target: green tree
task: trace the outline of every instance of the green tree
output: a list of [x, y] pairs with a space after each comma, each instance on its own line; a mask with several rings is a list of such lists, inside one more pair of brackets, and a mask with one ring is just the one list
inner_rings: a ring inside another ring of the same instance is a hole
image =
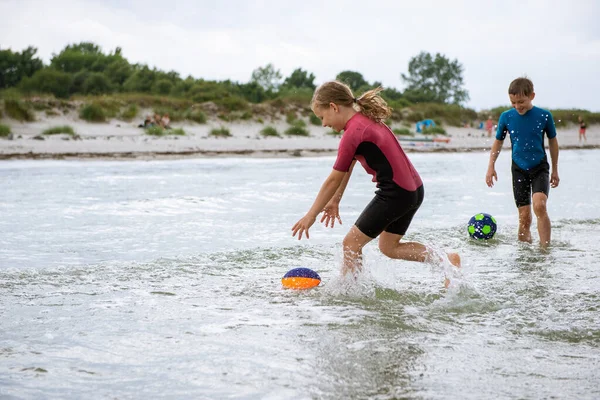
[[171, 95], [181, 97], [186, 96], [189, 91], [195, 83], [195, 79], [191, 76], [188, 76], [185, 80], [181, 80], [174, 84], [174, 85], [171, 91]]
[[160, 79], [153, 84], [153, 88], [152, 89], [153, 93], [156, 93], [162, 95], [168, 95], [171, 91], [173, 87], [173, 83], [170, 80], [166, 79]]
[[250, 102], [255, 103], [260, 103], [268, 99], [269, 97], [266, 91], [258, 83], [254, 82], [250, 82], [245, 84], [238, 84], [239, 94], [245, 99]]
[[279, 70], [276, 70], [273, 64], [269, 63], [264, 67], [260, 67], [256, 69], [252, 72], [251, 81], [256, 83], [262, 87], [265, 91], [269, 91], [274, 92], [278, 90], [282, 76]]
[[336, 76], [336, 80], [346, 83], [352, 90], [354, 93], [360, 89], [365, 87], [370, 86], [361, 73], [353, 71], [343, 71]]
[[117, 47], [114, 52], [108, 54], [104, 54], [98, 45], [88, 42], [81, 43], [66, 46], [59, 54], [55, 54], [51, 60], [51, 67], [65, 72], [76, 73], [85, 70], [92, 72], [100, 72], [107, 73], [107, 77], [114, 83], [121, 85], [131, 73], [129, 64], [122, 54], [121, 48]]
[[123, 89], [128, 92], [150, 93], [152, 89], [154, 83], [157, 77], [156, 70], [151, 70], [148, 66], [144, 65], [142, 66], [135, 66], [134, 68], [135, 72], [125, 81], [123, 85]]
[[434, 57], [431, 53], [422, 52], [409, 60], [408, 75], [402, 74], [400, 75], [407, 85], [404, 95], [409, 101], [416, 102], [431, 102], [453, 104], [461, 104], [469, 99], [468, 91], [464, 90], [463, 74], [463, 67], [456, 59], [452, 60], [437, 52]]
[[285, 79], [282, 86], [288, 88], [308, 88], [314, 90], [316, 87], [314, 83], [315, 76], [311, 72], [310, 74], [306, 71], [302, 70], [301, 68], [297, 68], [292, 72], [290, 76]]
[[104, 72], [110, 81], [119, 88], [122, 88], [123, 84], [129, 78], [133, 72], [133, 69], [129, 62], [124, 58], [115, 58], [105, 68]]
[[103, 74], [99, 72], [92, 72], [87, 75], [82, 85], [82, 92], [85, 94], [98, 95], [102, 94], [111, 93], [113, 90], [111, 83], [107, 77]]
[[85, 69], [92, 71], [98, 71], [98, 66], [92, 69], [93, 64], [97, 64], [99, 58], [105, 57], [98, 46], [92, 43], [87, 42], [83, 42], [78, 44], [68, 45], [58, 54], [53, 55], [50, 65], [53, 68], [64, 72], [75, 73]]
[[23, 79], [19, 85], [22, 90], [26, 92], [41, 93], [50, 93], [59, 98], [68, 98], [71, 92], [71, 87], [73, 80], [73, 75], [50, 68], [45, 68], [36, 72], [33, 76]]
[[33, 47], [29, 47], [19, 53], [9, 50], [0, 50], [0, 89], [4, 89], [17, 86], [23, 78], [30, 77], [36, 72], [43, 68], [43, 62], [35, 56], [37, 49]]

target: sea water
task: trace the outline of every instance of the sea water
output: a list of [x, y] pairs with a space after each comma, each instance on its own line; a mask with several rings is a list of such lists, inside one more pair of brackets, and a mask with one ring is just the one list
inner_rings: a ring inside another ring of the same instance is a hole
[[[597, 177], [600, 166], [600, 150], [577, 150], [560, 152], [560, 186], [550, 192], [548, 208], [553, 225], [553, 243], [546, 252], [540, 249], [533, 219], [533, 245], [516, 242], [517, 214], [511, 190], [510, 155], [504, 151], [497, 162], [498, 182], [492, 189], [484, 185], [488, 153], [409, 153], [425, 184], [425, 199], [405, 238], [420, 241], [440, 252], [457, 250], [463, 258], [462, 272], [454, 274], [450, 289], [443, 289], [445, 266], [387, 259], [372, 242], [364, 249], [364, 272], [355, 283], [340, 279], [341, 241], [376, 189], [369, 176], [357, 165], [341, 204], [342, 224], [329, 229], [316, 222], [307, 241], [291, 237], [291, 227], [308, 210], [332, 165], [334, 157], [277, 159], [215, 158], [166, 161], [2, 161], [0, 165], [0, 399], [65, 398], [327, 399], [366, 398], [480, 399], [485, 398], [600, 398], [600, 189]], [[280, 279], [292, 267], [310, 267], [324, 279], [319, 287], [304, 292], [282, 289]], [[466, 232], [469, 218], [480, 211], [492, 214], [498, 222], [497, 236], [489, 242], [472, 241]]]

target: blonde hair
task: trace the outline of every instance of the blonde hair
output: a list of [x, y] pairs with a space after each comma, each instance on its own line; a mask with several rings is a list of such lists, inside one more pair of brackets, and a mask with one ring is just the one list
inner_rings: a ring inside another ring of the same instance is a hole
[[381, 122], [385, 120], [391, 116], [392, 110], [385, 101], [379, 94], [383, 89], [382, 87], [375, 88], [364, 93], [358, 98], [354, 97], [351, 89], [344, 83], [337, 81], [332, 81], [321, 84], [316, 90], [311, 101], [311, 107], [328, 107], [330, 103], [334, 103], [338, 105], [357, 108], [357, 111], [374, 121]]

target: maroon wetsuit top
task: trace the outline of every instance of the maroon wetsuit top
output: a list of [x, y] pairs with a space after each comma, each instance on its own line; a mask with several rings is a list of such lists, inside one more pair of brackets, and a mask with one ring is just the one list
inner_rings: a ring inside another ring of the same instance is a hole
[[422, 180], [404, 152], [392, 131], [384, 124], [375, 122], [362, 114], [358, 113], [347, 121], [339, 146], [337, 158], [333, 168], [338, 171], [347, 172], [355, 158], [373, 178], [381, 192], [393, 194], [399, 187], [407, 191], [414, 191], [422, 185]]

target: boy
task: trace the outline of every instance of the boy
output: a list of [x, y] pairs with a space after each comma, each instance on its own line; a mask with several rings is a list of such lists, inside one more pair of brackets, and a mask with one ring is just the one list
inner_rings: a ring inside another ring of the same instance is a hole
[[[550, 187], [556, 188], [559, 184], [558, 167], [558, 157], [559, 149], [553, 117], [549, 111], [533, 106], [532, 101], [535, 96], [534, 87], [532, 81], [526, 78], [516, 78], [509, 86], [509, 97], [513, 108], [503, 113], [499, 118], [495, 140], [491, 148], [489, 164], [486, 176], [486, 183], [491, 188], [497, 178], [495, 163], [501, 150], [507, 131], [510, 135], [512, 147], [512, 168], [513, 192], [519, 216], [518, 240], [532, 243], [530, 228], [532, 220], [531, 211], [531, 204], [533, 198], [533, 209], [537, 219], [537, 227], [541, 245], [544, 249], [549, 245], [551, 237], [551, 225], [546, 206]], [[548, 138], [548, 143], [552, 165], [551, 175], [544, 146], [544, 132]]]

